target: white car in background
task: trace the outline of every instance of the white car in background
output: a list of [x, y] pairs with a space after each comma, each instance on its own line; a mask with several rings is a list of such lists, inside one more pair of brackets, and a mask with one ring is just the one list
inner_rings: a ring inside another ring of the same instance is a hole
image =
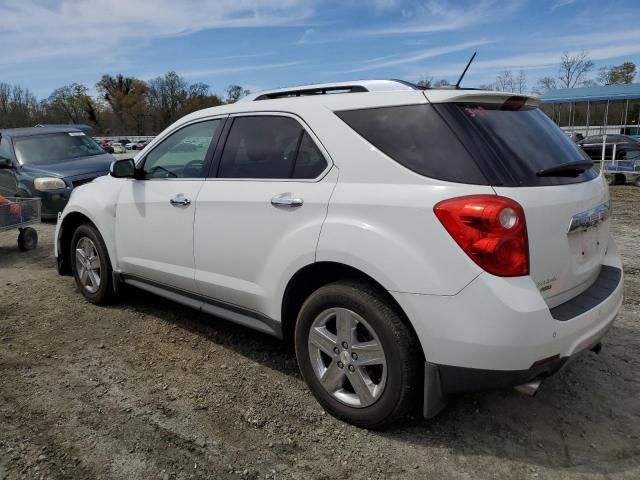
[[[399, 81], [356, 81], [261, 92], [236, 103], [194, 112], [168, 127], [134, 160], [115, 161], [110, 174], [75, 190], [57, 225], [55, 253], [60, 273], [73, 275], [82, 294], [91, 302], [103, 304], [127, 286], [141, 288], [193, 308], [293, 342], [302, 375], [319, 402], [330, 414], [359, 426], [378, 427], [410, 413], [419, 403], [426, 418], [439, 413], [448, 395], [471, 390], [517, 386], [530, 393], [580, 351], [600, 348], [600, 340], [614, 320], [622, 301], [623, 278], [620, 257], [610, 233], [608, 185], [581, 150], [542, 112], [535, 98], [507, 93], [459, 89], [421, 89]], [[207, 148], [186, 151], [184, 145], [206, 137]]]
[[114, 151], [113, 153], [117, 154], [122, 153], [126, 153], [126, 149], [124, 145], [118, 142], [112, 142], [111, 145]]

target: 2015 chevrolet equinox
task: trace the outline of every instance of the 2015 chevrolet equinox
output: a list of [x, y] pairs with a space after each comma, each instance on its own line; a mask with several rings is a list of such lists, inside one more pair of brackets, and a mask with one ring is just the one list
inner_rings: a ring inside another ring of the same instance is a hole
[[622, 263], [609, 232], [609, 197], [606, 183], [578, 147], [539, 110], [536, 98], [473, 90], [421, 90], [396, 80], [328, 84], [265, 92], [236, 103], [195, 112], [172, 124], [134, 159], [113, 164], [111, 173], [75, 190], [58, 223], [55, 248], [60, 273], [72, 273], [82, 294], [93, 303], [107, 302], [125, 284], [144, 289], [194, 308], [293, 341], [302, 375], [320, 404], [334, 416], [359, 426], [376, 427], [400, 418], [421, 402], [425, 417], [437, 414], [449, 393], [530, 384], [558, 370], [571, 355], [598, 345], [622, 304]]

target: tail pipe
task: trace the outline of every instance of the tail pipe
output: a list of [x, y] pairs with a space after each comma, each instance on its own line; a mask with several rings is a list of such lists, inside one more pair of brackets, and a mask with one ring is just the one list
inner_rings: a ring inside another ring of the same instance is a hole
[[514, 387], [514, 389], [520, 393], [530, 396], [534, 396], [536, 393], [542, 382], [542, 380], [538, 379], [533, 381], [520, 385]]

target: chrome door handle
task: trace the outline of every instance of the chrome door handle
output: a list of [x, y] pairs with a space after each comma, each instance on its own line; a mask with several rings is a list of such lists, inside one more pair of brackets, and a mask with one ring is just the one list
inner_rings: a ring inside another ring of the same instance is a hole
[[191, 201], [189, 198], [183, 196], [183, 195], [180, 194], [175, 197], [171, 199], [170, 200], [171, 205], [176, 206], [186, 206], [190, 205]]
[[271, 200], [271, 205], [279, 207], [279, 206], [288, 207], [298, 207], [302, 206], [304, 202], [302, 198], [293, 198], [286, 194], [274, 197]]

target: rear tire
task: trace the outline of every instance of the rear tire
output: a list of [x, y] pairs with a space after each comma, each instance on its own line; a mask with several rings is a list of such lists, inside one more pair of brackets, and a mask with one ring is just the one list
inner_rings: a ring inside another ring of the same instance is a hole
[[634, 181], [634, 185], [638, 187], [640, 187], [640, 175], [636, 176], [636, 177]]
[[606, 174], [605, 177], [607, 184], [610, 186], [615, 184], [615, 181], [614, 176], [610, 174]]
[[90, 302], [96, 304], [105, 304], [110, 302], [114, 296], [111, 264], [105, 244], [98, 230], [90, 224], [83, 224], [76, 229], [72, 237], [70, 257], [72, 272], [78, 288], [84, 297]]
[[423, 360], [418, 342], [414, 334], [391, 305], [377, 289], [364, 282], [350, 281], [341, 281], [324, 286], [312, 293], [300, 309], [295, 329], [295, 344], [297, 360], [302, 374], [312, 393], [327, 412], [339, 419], [360, 427], [378, 428], [405, 416], [413, 410], [419, 397]]

